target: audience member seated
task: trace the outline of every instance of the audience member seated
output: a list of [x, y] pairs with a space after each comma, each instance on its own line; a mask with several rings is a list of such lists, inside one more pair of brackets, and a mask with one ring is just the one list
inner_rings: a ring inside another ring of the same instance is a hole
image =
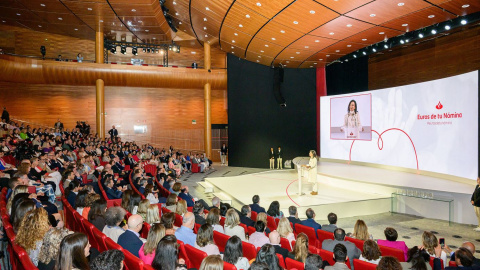
[[40, 249], [38, 260], [38, 270], [53, 270], [55, 266], [58, 255], [60, 244], [64, 237], [71, 233], [68, 229], [62, 228], [51, 228], [45, 235], [43, 239], [43, 243]]
[[293, 225], [294, 228], [296, 223], [301, 223], [301, 221], [298, 217], [298, 215], [297, 208], [294, 206], [290, 206], [289, 209], [289, 214], [290, 216], [288, 217], [289, 223], [290, 221]]
[[[83, 189], [88, 192], [88, 193], [85, 199], [85, 207], [83, 208], [82, 215], [85, 219], [88, 219], [88, 214], [93, 204], [96, 200], [100, 199], [100, 195], [94, 193], [90, 193], [90, 190], [86, 189]], [[90, 185], [89, 187], [91, 187]]]
[[269, 238], [265, 235], [265, 231], [266, 225], [265, 223], [261, 221], [257, 221], [254, 226], [256, 232], [250, 235], [249, 239], [249, 243], [253, 244], [256, 248], [261, 247], [265, 244], [267, 243], [271, 243], [269, 242]]
[[179, 195], [178, 193], [178, 197], [186, 201], [187, 205], [187, 207], [193, 207], [195, 202], [194, 198], [189, 194], [189, 190], [188, 186], [182, 186], [182, 190], [181, 188]]
[[108, 250], [101, 253], [90, 263], [90, 270], [122, 270], [123, 268], [123, 264], [125, 257], [125, 256], [122, 251], [113, 249], [114, 250]]
[[76, 197], [78, 193], [82, 188], [80, 186], [78, 182], [74, 181], [72, 183], [71, 181], [69, 185], [65, 190], [65, 194], [64, 194], [71, 206], [75, 209], [75, 205]]
[[217, 197], [213, 197], [212, 200], [212, 206], [205, 209], [208, 209], [209, 211], [213, 208], [215, 208], [220, 209], [220, 205], [221, 203], [219, 198]]
[[253, 227], [255, 223], [251, 218], [251, 210], [250, 206], [246, 205], [243, 205], [241, 209], [240, 222], [245, 225], [248, 226]]
[[144, 220], [145, 222], [147, 214], [147, 210], [151, 203], [150, 202], [148, 199], [144, 199], [140, 201], [137, 211], [137, 214], [141, 216]]
[[85, 234], [77, 232], [64, 237], [60, 244], [59, 253], [58, 259], [56, 263], [55, 269], [63, 270], [70, 269], [90, 269], [89, 264], [87, 258], [90, 254], [90, 245], [87, 237]]
[[405, 260], [405, 262], [408, 258], [408, 248], [404, 241], [397, 241], [398, 237], [398, 233], [395, 229], [391, 227], [387, 227], [384, 231], [385, 236], [386, 240], [377, 239], [377, 243], [378, 245], [385, 246], [402, 250], [404, 252]]
[[143, 242], [140, 238], [140, 232], [143, 226], [143, 219], [140, 215], [134, 214], [128, 218], [128, 228], [123, 234], [118, 237], [118, 244], [126, 250], [127, 250], [134, 255], [139, 257], [139, 251], [143, 244]]
[[106, 210], [105, 217], [105, 222], [106, 224], [102, 232], [108, 237], [110, 237], [113, 241], [117, 243], [119, 236], [123, 234], [124, 233], [126, 229], [126, 225], [124, 223], [121, 227], [120, 224], [123, 224], [122, 223], [125, 216], [126, 212], [123, 208], [119, 207], [111, 207]]
[[442, 250], [436, 237], [434, 234], [428, 231], [424, 231], [422, 235], [422, 244], [424, 248], [431, 257], [434, 257], [442, 259], [445, 267], [448, 265], [446, 254], [446, 252]]
[[343, 244], [339, 243], [334, 246], [333, 250], [335, 263], [333, 266], [327, 266], [323, 269], [328, 270], [349, 270], [349, 268], [346, 264], [347, 256], [347, 251], [346, 247]]
[[21, 246], [25, 249], [34, 265], [37, 266], [40, 249], [43, 243], [43, 239], [46, 233], [50, 229], [50, 225], [48, 221], [48, 215], [46, 211], [42, 208], [37, 208], [26, 213], [20, 224], [15, 240], [16, 243]]
[[184, 200], [179, 200], [177, 203], [177, 205], [175, 213], [183, 217], [188, 210], [187, 207], [186, 201]]
[[250, 204], [251, 211], [254, 211], [258, 213], [265, 212], [266, 212], [264, 208], [259, 205], [260, 203], [260, 199], [259, 195], [254, 195], [252, 198], [252, 200], [253, 204]]
[[98, 199], [93, 203], [91, 208], [88, 214], [88, 221], [94, 225], [98, 230], [103, 231], [106, 222], [105, 215], [105, 214], [107, 210], [107, 202], [103, 199]]
[[[376, 269], [379, 270], [402, 270], [402, 267], [400, 263], [397, 258], [388, 256], [384, 256], [386, 257], [382, 257]], [[326, 267], [325, 270], [328, 270]]]
[[139, 204], [141, 200], [141, 196], [135, 192], [131, 194], [129, 203], [126, 209], [124, 210], [126, 210], [132, 214], [137, 214]]
[[231, 236], [237, 235], [242, 241], [246, 241], [245, 235], [245, 231], [243, 227], [239, 226], [240, 222], [239, 216], [237, 212], [232, 208], [227, 211], [226, 216], [224, 227], [225, 234]]
[[[403, 269], [421, 269], [432, 270], [432, 269], [429, 263], [430, 257], [426, 250], [422, 249], [420, 249], [416, 246], [415, 246], [408, 251], [408, 258], [406, 262], [402, 262], [400, 263]], [[438, 260], [438, 265], [440, 270], [441, 269], [441, 265]]]
[[221, 218], [219, 209], [214, 207], [213, 209], [212, 207], [208, 214], [206, 219], [206, 223], [212, 226], [214, 231], [217, 231], [224, 234], [225, 233], [224, 229], [220, 224], [220, 222]]
[[280, 205], [278, 201], [273, 201], [270, 205], [267, 212], [268, 215], [275, 218], [280, 218], [284, 217], [284, 215], [282, 211], [280, 211]]
[[325, 268], [325, 266], [327, 266], [329, 265], [327, 261], [323, 261], [320, 255], [316, 254], [308, 254], [305, 260], [304, 270], [321, 270]]
[[306, 234], [305, 233], [301, 233], [297, 235], [297, 238], [295, 244], [291, 253], [289, 253], [289, 257], [297, 261], [304, 263], [305, 259], [309, 252], [308, 245], [309, 247], [309, 240]]
[[[475, 245], [471, 242], [467, 241], [463, 243], [462, 243], [461, 247], [468, 249], [472, 254], [473, 256], [475, 253]], [[448, 246], [446, 244], [444, 250], [450, 254], [450, 259], [451, 261], [455, 261], [455, 252], [451, 250]], [[480, 267], [480, 259], [478, 259], [474, 257], [473, 266], [477, 266]]]
[[329, 213], [327, 217], [329, 224], [326, 224], [322, 225], [322, 230], [330, 232], [332, 232], [332, 234], [337, 227], [336, 222], [337, 224], [337, 215], [334, 213]]
[[171, 212], [167, 213], [163, 213], [160, 220], [162, 221], [160, 223], [165, 226], [166, 231], [166, 235], [174, 235], [176, 230], [178, 229], [178, 228], [174, 226], [175, 218], [175, 214]]
[[201, 250], [209, 255], [220, 255], [220, 253], [219, 249], [217, 245], [215, 245], [213, 238], [213, 227], [207, 224], [203, 224], [199, 229], [197, 235], [195, 246], [197, 249]]
[[291, 227], [290, 223], [286, 217], [284, 217], [279, 220], [279, 222], [277, 228], [278, 234], [279, 232], [280, 237], [285, 238], [291, 243], [293, 241], [295, 241], [295, 236], [293, 232], [293, 228]]
[[151, 184], [147, 184], [145, 188], [144, 194], [145, 198], [149, 200], [151, 204], [158, 204], [159, 202], [159, 198], [158, 191], [154, 190], [154, 186]]
[[149, 205], [147, 209], [147, 212], [145, 222], [149, 224], [151, 226], [156, 223], [160, 223], [160, 210], [158, 206], [156, 205]]
[[368, 232], [368, 228], [366, 224], [363, 220], [357, 220], [354, 226], [354, 230], [352, 236], [350, 237], [360, 240], [365, 241], [369, 239], [372, 239], [373, 241], [373, 236]]
[[363, 247], [363, 251], [359, 258], [360, 260], [368, 262], [374, 264], [378, 264], [381, 258], [381, 253], [379, 248], [376, 242], [370, 239], [365, 241]]
[[[264, 212], [260, 213], [258, 213], [257, 216], [256, 222], [261, 221], [266, 224], [267, 224], [267, 214]], [[269, 234], [270, 233], [270, 229], [267, 227], [265, 230], [266, 234]]]
[[280, 234], [276, 231], [272, 231], [269, 235], [269, 240], [270, 244], [274, 247], [275, 251], [275, 253], [279, 254], [283, 256], [284, 260], [289, 256], [289, 254], [288, 250], [280, 246]]
[[127, 209], [130, 203], [130, 199], [132, 194], [133, 194], [133, 190], [127, 190], [123, 192], [122, 197], [121, 207], [124, 209]]
[[351, 267], [353, 270], [353, 260], [359, 258], [361, 253], [360, 249], [359, 249], [352, 243], [348, 241], [345, 241], [345, 232], [342, 228], [337, 228], [334, 232], [334, 240], [328, 239], [324, 240], [322, 244], [322, 249], [333, 252], [336, 245], [338, 244], [342, 244], [346, 249], [347, 253], [346, 253], [350, 261]]
[[81, 215], [82, 215], [84, 207], [86, 206], [86, 199], [88, 192], [87, 190], [83, 190], [79, 191], [75, 199], [75, 207], [74, 209]]
[[183, 218], [183, 222], [181, 227], [175, 231], [175, 235], [177, 239], [183, 242], [192, 246], [193, 248], [195, 245], [197, 236], [196, 235], [193, 231], [193, 230], [195, 223], [195, 218], [192, 212], [187, 212]]
[[275, 252], [275, 251], [274, 247], [270, 244], [264, 244], [258, 252], [255, 261], [261, 263], [265, 263], [268, 267], [269, 270], [280, 270], [282, 269], [279, 264], [279, 260]]
[[461, 247], [456, 251], [455, 252], [455, 262], [457, 265], [457, 267], [446, 267], [445, 269], [449, 270], [452, 269], [479, 269], [479, 268], [473, 265], [474, 260], [474, 256], [473, 255], [467, 248]]
[[226, 217], [227, 211], [231, 208], [230, 204], [226, 203], [222, 203], [220, 206], [220, 214], [222, 217]]
[[36, 204], [30, 199], [27, 197], [28, 198], [23, 198], [20, 200], [18, 200], [19, 204], [18, 205], [15, 209], [11, 208], [14, 210], [12, 215], [11, 216], [11, 222], [14, 232], [17, 233], [20, 226], [21, 222], [26, 214], [28, 212], [35, 209]]
[[165, 235], [165, 228], [163, 225], [159, 224], [153, 224], [150, 228], [149, 233], [148, 231], [147, 241], [141, 247], [139, 251], [139, 257], [145, 264], [150, 265], [151, 265], [155, 256], [156, 249], [158, 244], [160, 241]]
[[223, 259], [223, 260], [228, 263], [233, 264], [238, 269], [248, 269], [250, 265], [249, 266], [249, 262], [247, 258], [243, 256], [242, 240], [237, 236], [233, 236], [228, 239], [224, 252]]
[[203, 260], [200, 266], [199, 270], [222, 270], [223, 268], [223, 261], [220, 255], [210, 255], [203, 259]]
[[107, 178], [105, 181], [106, 188], [105, 191], [108, 198], [109, 199], [121, 199], [122, 197], [123, 192], [128, 188], [124, 187], [118, 187], [114, 189], [114, 182], [112, 178]]
[[166, 207], [169, 210], [174, 213], [176, 212], [177, 202], [178, 200], [177, 195], [176, 195], [172, 193], [167, 197], [166, 204], [165, 208]]
[[179, 264], [183, 264], [186, 262], [182, 259], [178, 259], [178, 251], [179, 245], [175, 236], [173, 235], [167, 235], [162, 238], [158, 244], [156, 249], [156, 253], [154, 259], [152, 263], [152, 267], [156, 270], [175, 269]]
[[198, 224], [202, 225], [206, 223], [204, 211], [204, 208], [202, 204], [198, 202], [196, 202], [193, 207], [193, 212], [195, 216], [195, 223]]
[[[308, 208], [306, 211], [307, 220], [301, 221], [301, 223], [299, 224], [304, 225], [310, 227], [312, 227], [315, 231], [316, 234], [317, 232], [317, 230], [322, 228], [322, 226], [316, 222], [315, 222], [314, 218], [315, 220], [316, 215], [312, 208]], [[318, 235], [317, 236], [318, 238]], [[333, 247], [332, 248], [333, 250]]]

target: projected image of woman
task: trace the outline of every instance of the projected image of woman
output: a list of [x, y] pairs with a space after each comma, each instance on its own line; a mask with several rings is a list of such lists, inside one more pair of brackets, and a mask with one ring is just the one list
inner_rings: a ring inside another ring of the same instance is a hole
[[359, 137], [360, 129], [363, 133], [364, 130], [361, 124], [356, 101], [352, 99], [349, 103], [347, 110], [347, 114], [345, 115], [344, 122], [344, 126], [341, 127], [340, 130], [345, 133], [345, 138], [348, 139], [358, 139]]

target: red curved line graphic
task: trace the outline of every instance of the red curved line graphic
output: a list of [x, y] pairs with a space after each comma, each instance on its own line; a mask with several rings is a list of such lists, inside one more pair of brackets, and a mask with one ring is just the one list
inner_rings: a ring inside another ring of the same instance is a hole
[[300, 207], [300, 205], [293, 200], [288, 193], [288, 189], [291, 184], [297, 181], [298, 181], [298, 179], [293, 181], [287, 186], [286, 191], [286, 193], [289, 199], [298, 206]]
[[[415, 146], [412, 139], [411, 138], [404, 130], [396, 128], [392, 128], [388, 129], [379, 134], [377, 131], [372, 129], [372, 132], [375, 132], [378, 136], [377, 145], [380, 151], [381, 150], [383, 149], [383, 140], [382, 136], [385, 132], [393, 130], [401, 131], [403, 133], [408, 137], [412, 145], [415, 155], [416, 161], [417, 171], [419, 170], [418, 159], [418, 158]], [[353, 140], [350, 148], [349, 159], [349, 164], [351, 161], [351, 154], [354, 142], [356, 141], [354, 140]], [[380, 144], [381, 141], [381, 146]]]

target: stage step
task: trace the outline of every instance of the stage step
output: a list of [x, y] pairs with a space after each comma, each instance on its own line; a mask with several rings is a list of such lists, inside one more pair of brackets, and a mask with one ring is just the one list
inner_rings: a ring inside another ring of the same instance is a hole
[[204, 193], [210, 193], [214, 192], [214, 186], [207, 182], [198, 182], [197, 184], [203, 187], [204, 189]]
[[223, 192], [215, 192], [217, 193], [213, 193], [213, 195], [219, 198], [222, 203], [227, 203], [231, 205], [232, 207], [232, 198]]

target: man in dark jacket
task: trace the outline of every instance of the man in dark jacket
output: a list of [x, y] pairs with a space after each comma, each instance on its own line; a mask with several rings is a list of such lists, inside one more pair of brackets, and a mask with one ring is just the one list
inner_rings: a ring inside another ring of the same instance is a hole
[[139, 251], [143, 244], [143, 242], [140, 238], [139, 232], [140, 232], [143, 226], [143, 218], [139, 215], [132, 215], [128, 220], [128, 229], [124, 233], [119, 236], [118, 240], [118, 244], [131, 253], [139, 258]]
[[253, 204], [250, 205], [251, 211], [254, 211], [258, 213], [265, 212], [266, 212], [264, 208], [259, 205], [260, 201], [260, 199], [259, 195], [254, 195], [252, 199]]

